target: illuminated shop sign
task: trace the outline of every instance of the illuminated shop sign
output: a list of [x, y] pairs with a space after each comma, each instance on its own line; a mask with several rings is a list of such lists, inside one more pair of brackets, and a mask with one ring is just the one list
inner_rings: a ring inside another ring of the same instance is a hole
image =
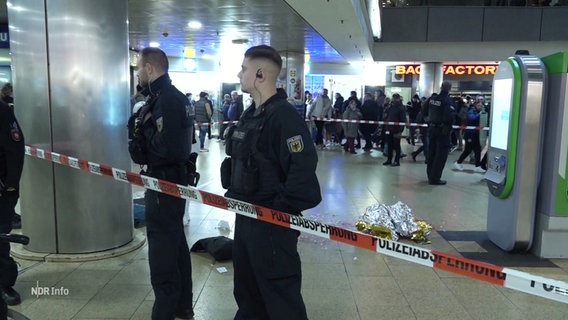
[[6, 24], [1, 24], [0, 27], [0, 48], [10, 48], [10, 42], [9, 38], [8, 25]]
[[[442, 69], [443, 69], [445, 75], [494, 75], [497, 69], [497, 65], [443, 65]], [[420, 74], [421, 65], [396, 65], [395, 68], [395, 74], [414, 75]]]

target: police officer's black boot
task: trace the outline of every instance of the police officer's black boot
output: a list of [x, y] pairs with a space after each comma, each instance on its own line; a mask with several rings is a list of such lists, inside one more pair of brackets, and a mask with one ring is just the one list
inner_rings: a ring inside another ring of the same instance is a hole
[[17, 292], [11, 287], [1, 287], [0, 290], [0, 296], [4, 301], [7, 305], [12, 306], [17, 305], [21, 303], [21, 298], [18, 292]]
[[7, 319], [7, 305], [1, 298], [0, 300], [0, 320], [4, 320]]
[[193, 310], [189, 309], [186, 310], [178, 311], [175, 313], [176, 318], [187, 320], [193, 319], [194, 315], [194, 314]]
[[12, 224], [12, 229], [21, 229], [21, 216], [17, 213], [13, 215]]

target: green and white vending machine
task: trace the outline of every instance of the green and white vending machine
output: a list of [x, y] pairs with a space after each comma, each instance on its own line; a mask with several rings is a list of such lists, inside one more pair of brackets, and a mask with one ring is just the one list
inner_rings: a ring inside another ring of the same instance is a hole
[[490, 240], [505, 251], [527, 251], [531, 246], [533, 237], [537, 191], [539, 181], [543, 136], [544, 110], [547, 74], [546, 68], [540, 58], [530, 55], [515, 55], [501, 62], [494, 76], [492, 92], [492, 102], [490, 110], [490, 124], [489, 147], [487, 157], [487, 170], [485, 177], [490, 193], [488, 204], [487, 225], [487, 233]]

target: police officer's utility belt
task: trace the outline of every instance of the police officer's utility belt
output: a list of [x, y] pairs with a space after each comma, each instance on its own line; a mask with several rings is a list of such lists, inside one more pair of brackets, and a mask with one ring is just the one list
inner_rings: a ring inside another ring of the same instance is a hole
[[198, 154], [194, 152], [190, 154], [189, 160], [184, 163], [183, 162], [167, 164], [155, 165], [147, 165], [147, 171], [148, 175], [158, 178], [167, 178], [167, 176], [163, 176], [168, 172], [172, 172], [172, 170], [179, 170], [178, 173], [185, 179], [181, 184], [185, 185], [196, 186], [200, 178], [200, 174], [196, 170], [196, 162]]

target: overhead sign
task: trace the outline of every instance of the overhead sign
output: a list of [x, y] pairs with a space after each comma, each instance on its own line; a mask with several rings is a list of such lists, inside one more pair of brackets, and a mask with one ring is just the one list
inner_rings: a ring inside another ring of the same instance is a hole
[[[443, 65], [442, 70], [443, 68], [444, 75], [494, 75], [497, 69], [497, 65]], [[420, 65], [396, 65], [395, 68], [395, 74], [408, 75], [419, 75], [421, 69]]]

